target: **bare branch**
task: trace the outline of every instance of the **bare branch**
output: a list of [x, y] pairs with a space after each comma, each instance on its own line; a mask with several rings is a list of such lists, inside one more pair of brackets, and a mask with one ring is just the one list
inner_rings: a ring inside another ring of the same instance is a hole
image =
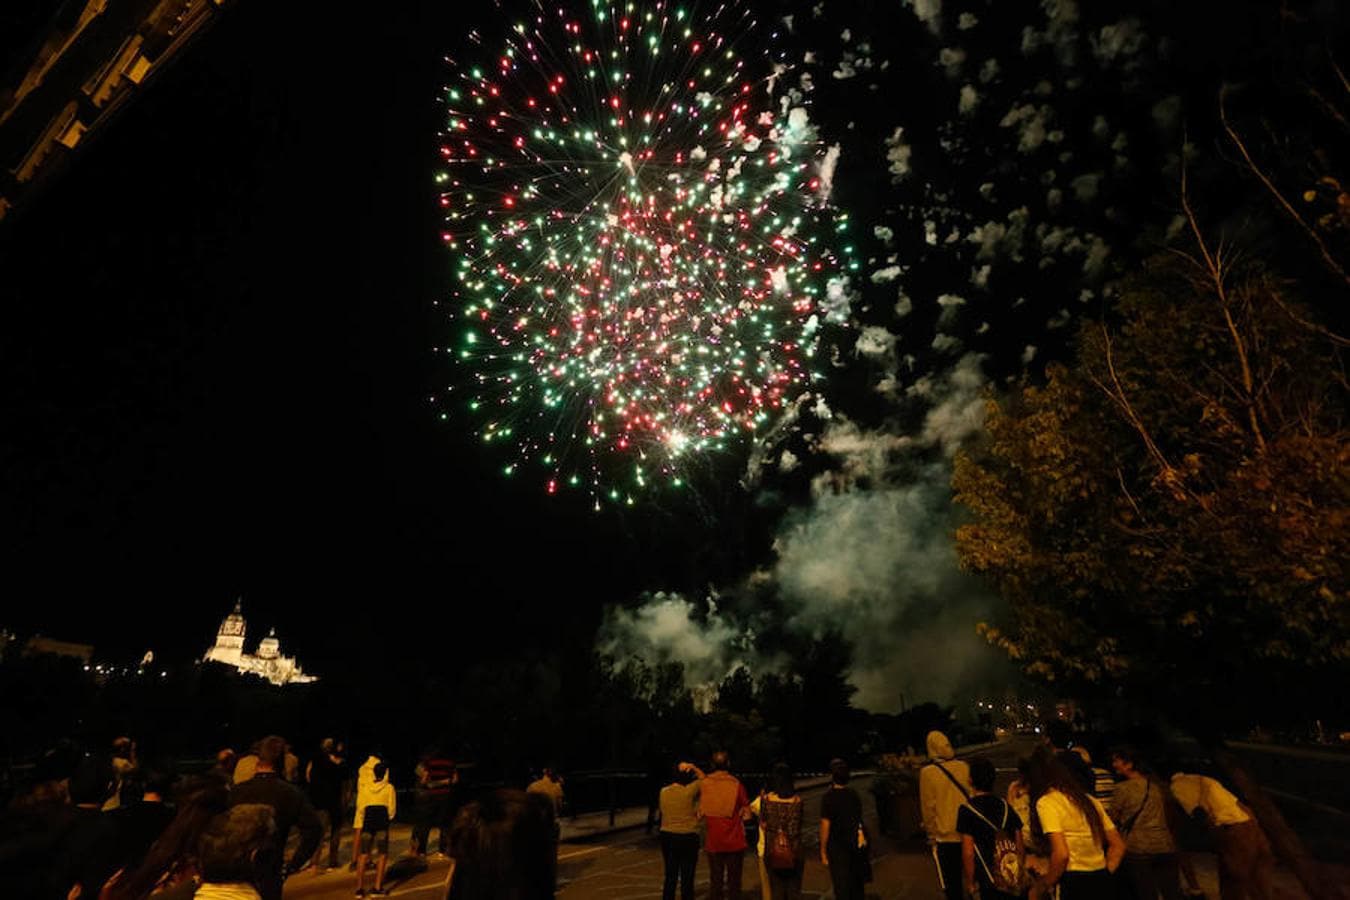
[[1169, 461], [1128, 399], [1115, 367], [1110, 336], [1104, 324], [1099, 326], [1104, 345], [1104, 352], [1107, 369], [1113, 386], [1109, 388], [1094, 376], [1088, 376], [1098, 388], [1116, 403], [1136, 432], [1140, 435], [1148, 452], [1160, 469], [1163, 481], [1179, 500], [1188, 493], [1185, 489], [1179, 472]]
[[1336, 62], [1334, 57], [1328, 54], [1329, 62], [1333, 70], [1337, 75], [1343, 89], [1350, 95], [1350, 80]]
[[1225, 106], [1226, 87], [1220, 90], [1220, 116], [1224, 129], [1243, 157], [1249, 170], [1253, 173], [1290, 217], [1295, 221], [1315, 244], [1326, 265], [1350, 285], [1350, 275], [1335, 259], [1321, 237], [1298, 213], [1269, 178], [1254, 161], [1245, 144], [1227, 118]]
[[1189, 202], [1187, 168], [1183, 160], [1181, 173], [1182, 191], [1181, 200], [1184, 213], [1204, 259], [1211, 283], [1216, 293], [1225, 324], [1239, 360], [1250, 429], [1261, 452], [1266, 451], [1266, 442], [1258, 419], [1253, 386], [1253, 379], [1247, 351], [1231, 314], [1226, 282], [1226, 272], [1222, 239], [1216, 252], [1210, 251], [1194, 211]]
[[1126, 485], [1121, 468], [1117, 466], [1116, 471], [1122, 492], [1130, 504], [1134, 511], [1140, 522], [1146, 522], [1147, 518]]
[[1346, 129], [1350, 131], [1350, 121], [1336, 106], [1311, 84], [1305, 84], [1304, 88], [1307, 93], [1323, 110], [1325, 114]]
[[1283, 300], [1280, 292], [1272, 287], [1269, 292], [1270, 297], [1293, 322], [1327, 339], [1337, 346], [1350, 347], [1350, 340], [1324, 327], [1301, 316]]

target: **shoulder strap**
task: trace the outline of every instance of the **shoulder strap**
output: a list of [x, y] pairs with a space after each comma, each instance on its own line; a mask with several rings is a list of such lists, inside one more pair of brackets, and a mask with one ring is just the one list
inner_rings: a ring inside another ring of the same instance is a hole
[[940, 761], [935, 761], [934, 764], [958, 789], [967, 801], [970, 799], [970, 792], [954, 777], [950, 771], [945, 768]]
[[1149, 798], [1152, 784], [1152, 779], [1147, 779], [1145, 794], [1141, 801], [1139, 806], [1129, 818], [1120, 830], [1125, 833], [1131, 831], [1135, 823], [1146, 806]]
[[[961, 805], [968, 809], [976, 816], [996, 832], [1003, 831], [1007, 829], [996, 825], [976, 808], [969, 800]], [[1004, 807], [1005, 811], [1003, 820], [1006, 827], [1007, 811], [1007, 805], [1005, 802]]]

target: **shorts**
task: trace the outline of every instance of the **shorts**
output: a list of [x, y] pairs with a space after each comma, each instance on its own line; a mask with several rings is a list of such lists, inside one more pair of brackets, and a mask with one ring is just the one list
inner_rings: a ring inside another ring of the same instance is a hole
[[360, 838], [360, 855], [369, 855], [377, 846], [379, 855], [388, 855], [389, 839], [390, 832], [388, 828], [376, 830], [367, 830], [363, 828]]
[[364, 815], [360, 838], [360, 853], [368, 855], [378, 839], [379, 853], [387, 855], [389, 842], [390, 817], [384, 805], [366, 807]]

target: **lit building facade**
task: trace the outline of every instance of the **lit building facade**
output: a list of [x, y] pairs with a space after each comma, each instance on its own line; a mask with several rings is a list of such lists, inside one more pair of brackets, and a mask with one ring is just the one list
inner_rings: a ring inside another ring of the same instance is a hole
[[256, 654], [249, 654], [244, 650], [247, 628], [241, 607], [241, 602], [237, 602], [233, 610], [223, 621], [218, 631], [216, 642], [205, 654], [202, 662], [213, 662], [231, 666], [239, 671], [261, 677], [276, 685], [311, 683], [317, 681], [317, 677], [305, 673], [296, 659], [282, 655], [278, 638], [273, 629], [259, 644]]

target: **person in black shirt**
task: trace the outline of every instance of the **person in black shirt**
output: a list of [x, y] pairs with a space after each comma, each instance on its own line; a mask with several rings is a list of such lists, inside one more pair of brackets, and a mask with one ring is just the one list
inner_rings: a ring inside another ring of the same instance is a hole
[[65, 897], [76, 884], [80, 889], [80, 897], [97, 897], [104, 883], [117, 869], [117, 838], [112, 817], [101, 809], [114, 791], [116, 784], [112, 764], [102, 759], [86, 756], [69, 779], [69, 795], [74, 807], [70, 824], [63, 834], [57, 846], [55, 895]]
[[867, 848], [859, 846], [859, 837], [862, 824], [862, 802], [857, 792], [847, 786], [850, 776], [848, 764], [840, 758], [831, 761], [832, 785], [822, 798], [820, 832], [821, 862], [828, 867], [836, 900], [863, 900]]
[[[327, 820], [326, 824], [329, 831], [328, 868], [337, 868], [342, 825], [344, 816], [343, 789], [344, 759], [338, 754], [336, 741], [332, 738], [325, 738], [307, 770], [310, 801], [317, 811], [323, 813]], [[319, 855], [315, 856], [315, 867], [319, 867]]]
[[139, 867], [153, 843], [162, 835], [174, 818], [175, 813], [164, 801], [172, 792], [174, 777], [166, 772], [150, 769], [136, 769], [127, 773], [122, 782], [119, 807], [108, 814], [113, 822], [117, 838], [117, 855], [118, 867], [129, 872]]
[[992, 883], [990, 874], [995, 868], [994, 843], [1000, 831], [1014, 836], [1019, 862], [1025, 859], [1021, 819], [1007, 802], [993, 794], [996, 772], [993, 763], [985, 758], [976, 758], [970, 762], [970, 774], [974, 792], [968, 801], [958, 811], [956, 830], [962, 835], [962, 853], [964, 886], [967, 897], [974, 894], [977, 883], [981, 900], [1016, 900], [1016, 895], [997, 890]]
[[[264, 804], [271, 807], [275, 816], [275, 836], [265, 849], [257, 855], [258, 890], [263, 900], [281, 900], [283, 884], [286, 876], [300, 870], [317, 849], [322, 833], [321, 823], [312, 805], [298, 789], [281, 778], [281, 770], [284, 765], [285, 742], [281, 737], [271, 736], [262, 741], [259, 748], [257, 768], [252, 779], [236, 785], [230, 794], [229, 803], [230, 808], [244, 804]], [[300, 841], [289, 865], [284, 863], [285, 847], [292, 827], [300, 827]]]

